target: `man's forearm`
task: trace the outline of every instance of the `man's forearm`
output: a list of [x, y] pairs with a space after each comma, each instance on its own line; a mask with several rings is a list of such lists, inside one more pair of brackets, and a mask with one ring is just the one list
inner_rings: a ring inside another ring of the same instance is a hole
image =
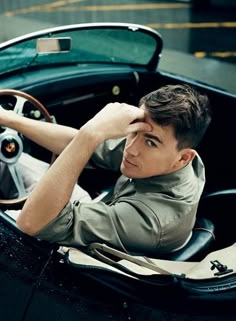
[[46, 174], [36, 186], [33, 191], [29, 196], [17, 220], [17, 225], [29, 235], [34, 235], [55, 218], [69, 200], [75, 184], [82, 171], [95, 149], [99, 143], [95, 135], [86, 130], [81, 129], [76, 136], [60, 155], [57, 159], [55, 163], [51, 166]]
[[56, 154], [59, 155], [62, 151], [75, 136], [78, 131], [77, 129], [64, 126], [56, 124], [34, 120], [24, 117], [18, 115], [13, 112], [8, 112], [7, 116], [4, 120], [4, 125], [15, 130], [19, 132], [31, 140], [43, 147]]

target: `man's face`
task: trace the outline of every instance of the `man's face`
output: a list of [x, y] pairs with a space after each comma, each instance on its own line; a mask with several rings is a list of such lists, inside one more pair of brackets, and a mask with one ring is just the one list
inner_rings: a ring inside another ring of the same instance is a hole
[[144, 178], [159, 175], [167, 174], [175, 171], [181, 167], [180, 158], [181, 160], [181, 152], [177, 148], [177, 141], [174, 135], [174, 133], [172, 126], [162, 127], [158, 125], [147, 115], [144, 121], [151, 125], [153, 131], [147, 132], [136, 132], [128, 135], [123, 155], [121, 166], [121, 170], [122, 174], [130, 178]]

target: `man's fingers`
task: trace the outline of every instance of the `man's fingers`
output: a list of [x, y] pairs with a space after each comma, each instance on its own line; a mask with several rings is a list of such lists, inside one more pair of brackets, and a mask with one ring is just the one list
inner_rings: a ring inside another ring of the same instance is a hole
[[152, 129], [151, 125], [148, 124], [144, 122], [137, 122], [130, 124], [128, 129], [129, 131], [129, 133], [136, 132], [148, 132], [152, 130]]

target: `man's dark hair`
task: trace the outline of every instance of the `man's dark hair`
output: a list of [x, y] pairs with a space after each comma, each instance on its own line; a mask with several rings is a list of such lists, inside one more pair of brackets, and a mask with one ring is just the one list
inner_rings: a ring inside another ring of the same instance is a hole
[[198, 145], [202, 138], [211, 121], [211, 113], [209, 101], [207, 95], [200, 92], [188, 85], [184, 85], [167, 85], [162, 87], [157, 90], [150, 93], [141, 98], [139, 105], [144, 105], [151, 119], [159, 125], [164, 127], [169, 125], [173, 127], [176, 138], [178, 142], [177, 148], [180, 150], [187, 147], [194, 148]]

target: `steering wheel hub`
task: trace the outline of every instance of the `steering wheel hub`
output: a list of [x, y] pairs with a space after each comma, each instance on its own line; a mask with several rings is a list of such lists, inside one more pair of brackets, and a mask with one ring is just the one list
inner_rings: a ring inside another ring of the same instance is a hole
[[20, 156], [23, 150], [23, 144], [20, 138], [17, 134], [4, 132], [0, 136], [0, 160], [6, 163], [11, 164], [16, 162]]

